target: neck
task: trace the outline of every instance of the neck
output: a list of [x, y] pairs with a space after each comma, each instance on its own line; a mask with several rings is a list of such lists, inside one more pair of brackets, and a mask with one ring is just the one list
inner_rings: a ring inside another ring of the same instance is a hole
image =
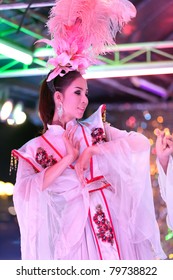
[[58, 120], [53, 120], [52, 123], [52, 125], [59, 125], [65, 129], [66, 125], [67, 124], [62, 121]]
[[52, 121], [52, 124], [55, 125], [59, 125], [65, 129], [66, 129], [66, 124], [73, 119], [65, 120], [63, 119], [65, 118], [60, 119], [60, 120], [56, 118], [55, 117]]

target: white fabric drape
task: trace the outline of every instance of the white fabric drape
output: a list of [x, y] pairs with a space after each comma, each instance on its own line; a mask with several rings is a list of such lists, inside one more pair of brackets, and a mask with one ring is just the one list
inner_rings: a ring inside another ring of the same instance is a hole
[[[55, 180], [53, 184], [43, 191], [41, 187], [43, 182], [45, 170], [35, 160], [36, 151], [38, 147], [44, 148], [48, 154], [59, 160], [58, 155], [45, 143], [40, 136], [28, 142], [20, 149], [14, 153], [18, 154], [19, 161], [16, 182], [14, 190], [14, 204], [16, 211], [20, 229], [21, 237], [21, 245], [22, 259], [100, 259], [99, 252], [88, 215], [90, 209], [93, 214], [99, 200], [102, 204], [100, 187], [102, 183], [100, 180], [92, 182], [83, 188], [80, 183], [76, 175], [75, 170], [69, 167]], [[121, 131], [106, 124], [103, 126], [101, 115], [101, 107], [89, 118], [79, 124], [75, 136], [81, 139], [81, 144], [80, 153], [87, 147], [82, 133], [81, 124], [84, 129], [89, 145], [92, 145], [92, 141], [91, 132], [93, 128], [101, 127], [105, 130], [108, 142], [97, 144], [100, 149], [100, 155], [93, 156], [93, 172], [95, 177], [103, 175], [105, 180], [109, 182], [111, 186], [102, 190], [104, 196], [109, 209], [120, 252], [121, 259], [153, 259], [157, 258], [162, 259], [166, 258], [161, 246], [159, 230], [155, 217], [153, 200], [149, 168], [149, 158], [150, 146], [148, 141], [143, 135], [132, 132]], [[64, 156], [66, 151], [62, 138], [63, 129], [60, 126], [49, 126], [49, 130], [44, 135], [51, 143]], [[99, 240], [103, 259], [108, 259], [117, 258], [116, 247], [114, 251], [110, 245], [110, 256], [108, 252], [108, 247]], [[85, 176], [89, 179], [90, 175], [90, 170], [86, 170]], [[36, 167], [40, 172], [35, 172]]]
[[167, 208], [167, 223], [169, 228], [173, 230], [173, 160], [172, 156], [170, 156], [168, 164], [167, 172], [166, 175], [161, 165], [160, 164], [158, 159], [156, 160], [157, 164], [159, 175], [158, 179], [160, 190], [161, 195], [166, 204]]

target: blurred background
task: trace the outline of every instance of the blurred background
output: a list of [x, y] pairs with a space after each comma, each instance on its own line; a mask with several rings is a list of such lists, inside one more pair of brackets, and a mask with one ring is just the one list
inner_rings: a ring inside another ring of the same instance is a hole
[[[160, 229], [162, 246], [169, 259], [173, 259], [173, 234], [166, 224], [166, 206], [160, 195], [158, 183], [158, 174], [155, 159], [155, 128], [164, 129], [166, 134], [172, 134], [173, 130], [173, 11], [173, 0], [132, 0], [137, 10], [137, 15], [117, 36], [115, 47], [109, 49], [107, 54], [98, 58], [98, 65], [90, 67], [85, 75], [88, 80], [90, 104], [85, 115], [88, 116], [104, 102], [107, 106], [107, 121], [119, 129], [133, 130], [143, 134], [149, 139], [151, 146], [151, 157], [150, 168], [156, 216]], [[53, 51], [43, 45], [33, 44], [39, 39], [49, 36], [45, 25], [50, 9], [54, 5], [54, 1], [26, 1], [0, 0], [0, 260], [20, 259], [20, 235], [12, 199], [15, 177], [15, 172], [9, 175], [10, 159], [11, 150], [21, 146], [30, 139], [38, 135], [42, 127], [37, 111], [40, 84], [45, 77], [49, 70], [46, 66], [46, 61]]]

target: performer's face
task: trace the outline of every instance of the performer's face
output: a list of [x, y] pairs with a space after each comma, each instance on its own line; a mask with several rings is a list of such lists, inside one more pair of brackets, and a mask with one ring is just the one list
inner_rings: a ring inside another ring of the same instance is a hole
[[87, 83], [85, 79], [81, 77], [79, 77], [72, 82], [70, 86], [68, 86], [62, 96], [63, 109], [64, 113], [63, 112], [64, 120], [67, 122], [75, 118], [77, 119], [81, 119], [82, 118], [88, 104], [88, 90]]

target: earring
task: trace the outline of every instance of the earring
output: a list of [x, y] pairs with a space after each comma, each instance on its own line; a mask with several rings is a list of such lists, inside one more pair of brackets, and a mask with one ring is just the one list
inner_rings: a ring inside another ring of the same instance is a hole
[[63, 107], [61, 102], [60, 102], [58, 107], [57, 110], [58, 116], [58, 120], [61, 120], [63, 113]]

